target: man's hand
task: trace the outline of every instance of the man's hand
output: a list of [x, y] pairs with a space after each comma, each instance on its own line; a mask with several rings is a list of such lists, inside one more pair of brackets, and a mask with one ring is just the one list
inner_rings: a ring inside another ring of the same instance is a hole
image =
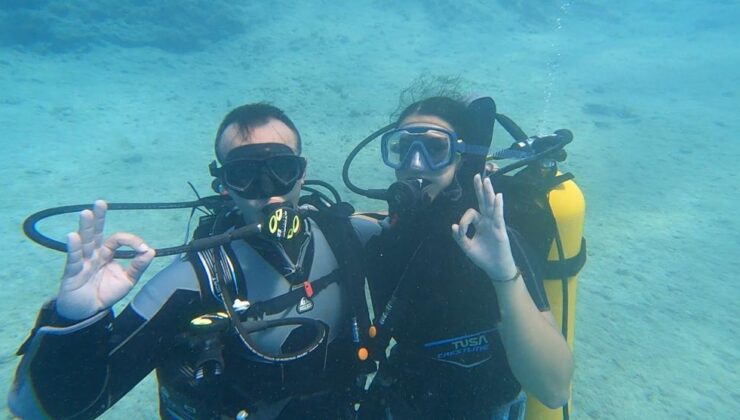
[[[474, 186], [480, 211], [471, 208], [466, 211], [457, 224], [452, 224], [453, 237], [465, 253], [479, 268], [483, 269], [494, 282], [506, 281], [516, 275], [517, 269], [511, 251], [503, 214], [503, 198], [501, 194], [496, 194], [488, 177], [483, 182], [480, 175], [476, 174], [474, 178]], [[466, 233], [471, 224], [475, 226], [475, 235], [471, 238], [466, 237]]]
[[[112, 235], [104, 241], [103, 234], [107, 204], [100, 199], [94, 203], [92, 211], [86, 209], [79, 214], [79, 231], [67, 235], [67, 260], [56, 302], [56, 310], [59, 315], [72, 320], [82, 320], [110, 307], [123, 298], [134, 286], [155, 256], [155, 251], [146, 245], [142, 239], [134, 235], [121, 232]], [[124, 268], [112, 259], [115, 251], [122, 246], [132, 247], [137, 254], [128, 267]]]

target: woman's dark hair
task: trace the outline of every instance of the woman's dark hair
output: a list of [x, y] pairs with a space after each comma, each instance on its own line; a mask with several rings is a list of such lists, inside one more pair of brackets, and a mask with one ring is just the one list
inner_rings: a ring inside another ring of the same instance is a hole
[[258, 103], [239, 106], [231, 111], [225, 116], [218, 129], [215, 140], [215, 151], [217, 159], [221, 162], [222, 158], [219, 153], [219, 145], [221, 137], [228, 126], [235, 123], [244, 136], [248, 135], [252, 127], [259, 126], [267, 123], [270, 118], [272, 118], [282, 122], [294, 132], [297, 138], [297, 154], [300, 155], [302, 147], [301, 137], [295, 125], [282, 110], [272, 105], [264, 103]]
[[400, 125], [403, 120], [412, 115], [424, 115], [437, 117], [449, 123], [459, 138], [465, 138], [466, 120], [466, 105], [461, 101], [447, 97], [441, 96], [435, 96], [421, 100], [410, 105], [403, 110], [396, 121], [396, 126]]

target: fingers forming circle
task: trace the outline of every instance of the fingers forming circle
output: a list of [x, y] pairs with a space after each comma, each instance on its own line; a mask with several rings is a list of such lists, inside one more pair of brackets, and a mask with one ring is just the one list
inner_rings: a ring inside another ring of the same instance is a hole
[[145, 251], [139, 251], [127, 268], [126, 271], [129, 277], [134, 283], [138, 282], [138, 281], [144, 272], [148, 267], [152, 261], [155, 256], [155, 249], [148, 249]]
[[479, 212], [471, 208], [466, 211], [461, 218], [459, 222], [458, 235], [461, 238], [465, 238], [469, 228], [470, 224], [476, 224], [480, 221], [481, 215]]

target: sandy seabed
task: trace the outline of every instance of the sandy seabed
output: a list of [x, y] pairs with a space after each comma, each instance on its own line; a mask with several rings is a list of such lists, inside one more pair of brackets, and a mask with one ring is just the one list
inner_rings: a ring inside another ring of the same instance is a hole
[[[740, 7], [734, 2], [716, 2], [703, 6], [694, 2], [621, 2], [619, 7], [603, 2], [413, 2], [365, 1], [339, 7], [327, 1], [244, 6], [210, 39], [201, 27], [191, 49], [143, 37], [127, 43], [114, 36], [103, 37], [108, 20], [102, 18], [93, 35], [63, 38], [67, 43], [19, 41], [5, 35], [0, 52], [0, 154], [3, 194], [0, 200], [4, 276], [0, 302], [6, 324], [0, 326], [0, 382], [9, 386], [17, 361], [14, 352], [28, 333], [41, 303], [55, 293], [65, 257], [30, 243], [18, 228], [26, 215], [43, 208], [104, 198], [112, 202], [186, 201], [193, 197], [188, 180], [202, 193], [209, 194], [213, 135], [223, 115], [238, 104], [266, 100], [285, 109], [302, 132], [310, 176], [339, 184], [343, 158], [359, 140], [388, 121], [401, 91], [420, 75], [462, 76], [470, 89], [494, 96], [501, 112], [515, 119], [530, 134], [569, 127], [576, 135], [563, 169], [573, 172], [586, 197], [589, 260], [580, 278], [577, 310], [573, 418], [727, 418], [740, 411], [739, 313], [734, 281], [740, 268], [740, 227], [734, 207], [738, 202], [738, 97], [740, 54], [737, 44]], [[131, 230], [158, 247], [179, 244], [184, 237], [188, 211], [112, 213], [107, 231]], [[108, 412], [103, 418], [156, 418], [156, 383], [151, 375]], [[355, 179], [364, 186], [387, 186], [393, 173], [370, 151], [360, 156], [354, 167]], [[75, 217], [62, 217], [41, 226], [57, 238], [75, 226]], [[382, 205], [353, 197], [342, 186], [341, 191], [361, 209], [382, 209]], [[499, 126], [494, 137], [495, 147], [505, 147], [510, 140]], [[149, 268], [150, 276], [167, 263], [166, 257]], [[3, 5], [4, 18], [18, 12]]]

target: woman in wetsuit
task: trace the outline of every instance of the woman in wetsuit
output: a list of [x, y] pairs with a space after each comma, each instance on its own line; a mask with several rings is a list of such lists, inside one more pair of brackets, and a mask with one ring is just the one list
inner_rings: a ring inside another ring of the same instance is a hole
[[370, 286], [375, 310], [378, 342], [387, 343], [392, 337], [397, 343], [382, 363], [362, 412], [364, 418], [523, 418], [524, 400], [523, 388], [552, 408], [567, 403], [573, 367], [571, 353], [551, 314], [532, 252], [517, 233], [506, 227], [503, 215], [504, 202], [487, 177], [481, 179], [492, 131], [492, 115], [489, 120], [490, 129], [481, 128], [480, 117], [463, 102], [446, 97], [433, 97], [412, 104], [402, 112], [394, 127], [381, 137], [384, 163], [393, 168], [402, 190], [420, 190], [417, 200], [404, 208], [393, 209], [381, 235], [371, 242], [368, 265]]

